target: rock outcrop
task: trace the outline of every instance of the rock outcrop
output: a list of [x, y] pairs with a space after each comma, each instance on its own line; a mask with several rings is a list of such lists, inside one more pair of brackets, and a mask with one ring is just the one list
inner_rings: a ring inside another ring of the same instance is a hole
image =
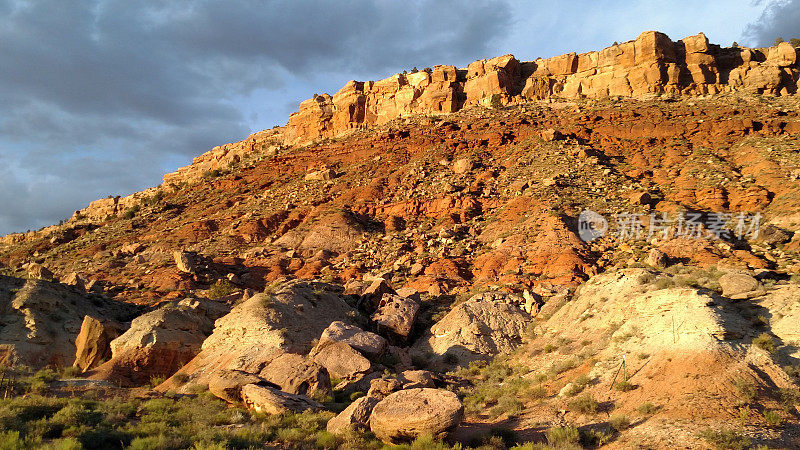
[[395, 118], [415, 114], [453, 112], [472, 105], [498, 106], [516, 102], [547, 99], [552, 97], [575, 98], [682, 96], [704, 95], [738, 91], [776, 95], [787, 95], [796, 93], [799, 72], [797, 50], [786, 42], [771, 48], [725, 48], [711, 44], [703, 33], [674, 42], [664, 33], [650, 31], [642, 33], [637, 39], [596, 51], [579, 54], [573, 53], [532, 61], [519, 61], [511, 55], [473, 62], [465, 70], [451, 66], [439, 66], [419, 72], [397, 74], [384, 80], [365, 82], [350, 81], [338, 92], [332, 96], [324, 94], [302, 102], [298, 111], [290, 117], [283, 136], [287, 143], [301, 143], [323, 137], [333, 137], [351, 129], [379, 125]]
[[170, 376], [199, 353], [204, 340], [210, 335], [214, 327], [214, 320], [227, 312], [227, 305], [213, 301], [186, 300], [176, 304], [170, 304], [135, 318], [127, 331], [110, 343], [112, 359], [93, 370], [90, 377], [94, 379], [108, 379], [123, 383], [141, 384], [150, 382], [151, 378], [157, 376]]
[[74, 363], [76, 355], [76, 341], [85, 316], [100, 317], [123, 322], [130, 319], [138, 309], [134, 306], [110, 300], [100, 296], [82, 293], [74, 288], [57, 283], [41, 280], [24, 280], [0, 275], [0, 315], [2, 322], [0, 329], [0, 360], [9, 364], [22, 364], [37, 368], [50, 364], [58, 366], [70, 366]]
[[483, 294], [479, 294], [456, 306], [431, 328], [430, 332], [423, 337], [415, 347], [429, 351], [437, 355], [451, 355], [461, 364], [466, 364], [477, 359], [484, 359], [498, 354], [512, 351], [521, 343], [524, 332], [531, 319], [519, 306], [503, 301], [503, 295], [497, 299]]
[[314, 342], [333, 321], [348, 322], [348, 313], [353, 310], [338, 294], [339, 290], [334, 286], [323, 283], [292, 281], [278, 286], [273, 294], [264, 293], [258, 294], [236, 305], [229, 314], [217, 320], [212, 334], [203, 342], [201, 352], [180, 370], [192, 378], [185, 386], [208, 383], [209, 374], [220, 370], [235, 371], [258, 376], [275, 358], [286, 353], [307, 354], [312, 348]]

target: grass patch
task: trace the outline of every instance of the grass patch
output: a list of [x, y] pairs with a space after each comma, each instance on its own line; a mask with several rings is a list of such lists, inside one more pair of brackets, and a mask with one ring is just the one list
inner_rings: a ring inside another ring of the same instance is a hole
[[618, 432], [624, 431], [626, 429], [630, 427], [631, 423], [630, 419], [626, 416], [622, 415], [614, 415], [609, 420], [609, 424], [612, 428]]
[[220, 280], [210, 287], [207, 294], [208, 298], [214, 300], [219, 299], [232, 294], [237, 291], [237, 288], [227, 280]]
[[760, 335], [753, 340], [753, 344], [771, 354], [774, 354], [776, 350], [776, 345], [773, 339], [769, 334], [765, 333], [761, 333]]
[[584, 414], [596, 414], [599, 408], [599, 402], [593, 398], [590, 394], [584, 394], [570, 401], [568, 405], [570, 409]]
[[645, 402], [638, 406], [637, 409], [638, 412], [643, 415], [652, 415], [658, 412], [659, 408], [659, 407], [650, 402]]
[[615, 389], [622, 392], [628, 392], [636, 389], [638, 386], [628, 381], [623, 380], [623, 381], [616, 382], [614, 385], [614, 389]]
[[752, 445], [752, 441], [742, 434], [734, 430], [717, 430], [707, 429], [700, 432], [700, 437], [713, 446], [719, 449], [744, 450], [748, 448]]

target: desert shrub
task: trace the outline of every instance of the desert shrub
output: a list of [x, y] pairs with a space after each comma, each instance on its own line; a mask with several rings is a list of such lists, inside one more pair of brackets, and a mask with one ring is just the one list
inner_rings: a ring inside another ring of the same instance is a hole
[[781, 402], [787, 412], [793, 407], [798, 404], [800, 404], [800, 392], [796, 389], [786, 388], [780, 389], [780, 396]]
[[82, 373], [81, 372], [80, 368], [73, 366], [67, 366], [69, 367], [64, 367], [61, 371], [60, 378], [73, 378], [78, 376]]
[[226, 280], [220, 280], [210, 287], [207, 295], [209, 299], [216, 300], [236, 292], [236, 287]]
[[749, 448], [752, 444], [751, 440], [735, 430], [717, 430], [707, 429], [700, 432], [700, 437], [712, 445], [719, 449], [742, 450]]
[[567, 371], [573, 369], [578, 366], [578, 360], [575, 358], [570, 358], [565, 360], [555, 362], [550, 368], [550, 372], [554, 375], [558, 375]]
[[589, 394], [584, 394], [567, 403], [572, 410], [585, 414], [594, 414], [598, 411], [599, 407], [599, 403]]
[[578, 429], [574, 427], [554, 427], [547, 430], [545, 434], [548, 444], [554, 447], [559, 448], [578, 445], [580, 441], [580, 433]]
[[622, 415], [614, 415], [609, 420], [609, 425], [615, 430], [619, 432], [629, 428], [631, 423], [629, 417]]
[[764, 412], [764, 419], [769, 427], [776, 427], [781, 425], [782, 421], [780, 414], [776, 411], [772, 410], [769, 410]]
[[579, 430], [580, 434], [580, 443], [585, 448], [594, 448], [603, 446], [611, 441], [612, 435], [605, 431], [597, 429], [587, 429], [585, 430]]
[[637, 411], [641, 414], [646, 415], [652, 415], [656, 413], [658, 411], [659, 407], [649, 402], [645, 402], [637, 407]]
[[155, 376], [151, 377], [150, 382], [151, 387], [155, 387], [161, 384], [165, 381], [166, 381], [166, 377], [162, 376]]
[[751, 403], [756, 400], [757, 394], [756, 387], [752, 382], [747, 380], [743, 378], [737, 378], [732, 381], [736, 389], [743, 402], [747, 403]]
[[524, 393], [525, 396], [530, 399], [538, 400], [546, 398], [548, 395], [547, 389], [541, 385], [536, 385], [526, 390]]
[[753, 344], [771, 354], [775, 353], [776, 349], [776, 345], [773, 339], [769, 334], [765, 333], [761, 333], [758, 337], [753, 340]]
[[624, 380], [615, 383], [614, 386], [615, 389], [622, 392], [628, 392], [636, 389], [638, 386], [628, 381]]
[[495, 418], [499, 417], [501, 415], [506, 414], [509, 416], [513, 416], [523, 411], [523, 404], [516, 397], [508, 396], [503, 396], [498, 400], [497, 405], [490, 410], [490, 417]]
[[172, 378], [177, 385], [183, 385], [187, 383], [189, 381], [190, 377], [188, 374], [181, 372], [175, 374]]

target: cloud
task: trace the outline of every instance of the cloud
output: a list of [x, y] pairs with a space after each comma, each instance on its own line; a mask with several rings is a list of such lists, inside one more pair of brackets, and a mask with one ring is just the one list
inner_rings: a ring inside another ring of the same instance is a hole
[[748, 25], [744, 32], [744, 36], [750, 45], [759, 46], [767, 46], [774, 45], [775, 39], [779, 37], [788, 40], [792, 38], [800, 38], [800, 0], [774, 0], [766, 2], [757, 2], [756, 4], [765, 4], [763, 12], [759, 19], [755, 22]]
[[[216, 1], [160, 0], [89, 0], [78, 2], [55, 0], [0, 0], [0, 113], [0, 234], [48, 225], [105, 194], [125, 194], [157, 183], [164, 171], [216, 145], [244, 138], [252, 129], [252, 112], [241, 108], [266, 92], [271, 99], [279, 92], [314, 94], [308, 85], [330, 73], [367, 78], [381, 77], [414, 65], [469, 61], [487, 53], [506, 31], [512, 17], [506, 1], [408, 0], [345, 0], [334, 2], [315, 0], [238, 0]], [[284, 114], [285, 103], [263, 107]], [[286, 121], [270, 115], [261, 121]]]

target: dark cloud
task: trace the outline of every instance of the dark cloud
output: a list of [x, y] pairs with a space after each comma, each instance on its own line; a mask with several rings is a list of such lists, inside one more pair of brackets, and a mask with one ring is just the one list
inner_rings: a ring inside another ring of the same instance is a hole
[[[234, 0], [220, 1], [148, 0], [87, 0], [75, 3], [58, 0], [0, 0], [0, 164], [0, 234], [48, 225], [94, 199], [110, 194], [125, 194], [157, 183], [163, 171], [213, 146], [243, 138], [251, 130], [241, 106], [255, 92], [297, 91], [299, 87], [328, 73], [375, 78], [415, 65], [422, 66], [445, 62], [460, 63], [488, 55], [495, 38], [502, 37], [511, 20], [506, 1], [411, 0], [407, 1]], [[283, 104], [264, 108], [285, 110]]]
[[757, 21], [748, 25], [745, 30], [744, 35], [750, 45], [755, 46], [769, 46], [774, 44], [776, 38], [782, 38], [788, 41], [790, 38], [800, 38], [800, 0], [774, 0], [766, 2], [757, 2], [757, 4], [764, 4], [765, 6], [763, 13]]

